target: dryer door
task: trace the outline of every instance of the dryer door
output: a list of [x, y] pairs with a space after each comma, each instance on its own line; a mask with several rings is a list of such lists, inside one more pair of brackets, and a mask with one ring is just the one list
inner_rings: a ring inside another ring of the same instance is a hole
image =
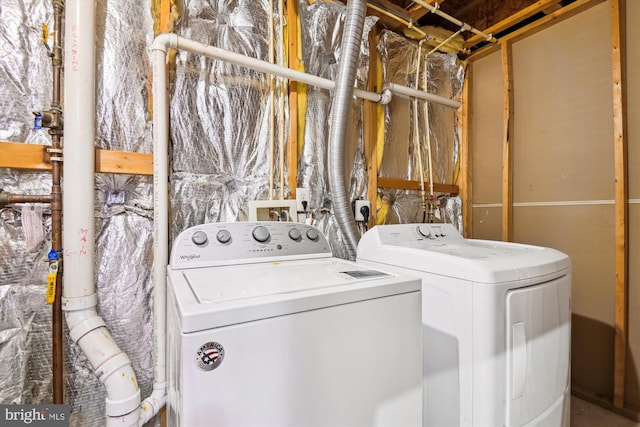
[[568, 394], [570, 379], [570, 275], [546, 283], [507, 292], [506, 300], [507, 372], [506, 418], [508, 426], [562, 426], [569, 417], [565, 413], [565, 398]]

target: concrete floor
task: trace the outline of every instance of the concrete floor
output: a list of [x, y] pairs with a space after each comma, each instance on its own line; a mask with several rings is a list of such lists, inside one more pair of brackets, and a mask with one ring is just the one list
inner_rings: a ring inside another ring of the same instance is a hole
[[640, 427], [640, 423], [635, 422], [595, 405], [580, 399], [572, 395], [571, 406], [571, 427]]

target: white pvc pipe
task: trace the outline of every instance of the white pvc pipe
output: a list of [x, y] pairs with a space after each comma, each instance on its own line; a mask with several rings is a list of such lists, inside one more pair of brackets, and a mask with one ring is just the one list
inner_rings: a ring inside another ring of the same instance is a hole
[[414, 0], [414, 4], [415, 3], [429, 10], [433, 13], [445, 19], [454, 24], [460, 26], [464, 30], [470, 31], [477, 35], [481, 36], [490, 42], [498, 42], [491, 34], [487, 34], [451, 16], [444, 12], [439, 9], [439, 4], [435, 2], [435, 6], [428, 3], [422, 0]]
[[[315, 86], [321, 88], [330, 90], [334, 89], [336, 84], [334, 81], [274, 64], [258, 59], [249, 57], [216, 47], [207, 45], [172, 34], [160, 34], [157, 39], [165, 40], [165, 36], [173, 38], [177, 49], [187, 51], [247, 68]], [[454, 108], [459, 108], [461, 103], [438, 95], [427, 93], [393, 83], [385, 83], [385, 87], [392, 92], [408, 96], [416, 97]], [[354, 88], [353, 93], [356, 97], [383, 104], [390, 102], [388, 91], [381, 94]]]
[[153, 80], [152, 84], [153, 104], [153, 177], [154, 223], [153, 227], [154, 239], [153, 277], [154, 289], [154, 389], [151, 395], [143, 401], [140, 426], [150, 419], [164, 406], [166, 398], [166, 268], [168, 261], [169, 224], [168, 217], [168, 161], [169, 115], [167, 85], [166, 60], [167, 47], [175, 47], [172, 36], [164, 34], [157, 37], [152, 46], [152, 60]]
[[383, 88], [389, 90], [394, 93], [400, 95], [422, 99], [440, 104], [446, 106], [453, 108], [458, 108], [462, 105], [460, 102], [418, 90], [394, 83], [390, 82], [386, 82], [383, 84]]
[[64, 65], [65, 73], [64, 95], [65, 131], [63, 149], [64, 161], [63, 165], [64, 181], [63, 204], [74, 209], [66, 208], [63, 218], [64, 265], [64, 282], [62, 304], [71, 337], [84, 353], [101, 381], [106, 386], [106, 426], [136, 426], [139, 416], [140, 391], [129, 358], [119, 349], [96, 310], [97, 299], [94, 278], [95, 233], [94, 222], [95, 120], [95, 2], [83, 0], [66, 0]]

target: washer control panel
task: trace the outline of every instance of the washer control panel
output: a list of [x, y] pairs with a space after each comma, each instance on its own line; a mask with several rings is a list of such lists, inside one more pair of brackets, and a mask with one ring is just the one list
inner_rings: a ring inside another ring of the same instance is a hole
[[213, 266], [295, 259], [306, 259], [332, 256], [331, 249], [325, 236], [315, 227], [299, 223], [285, 222], [235, 222], [233, 223], [212, 223], [195, 226], [183, 231], [174, 241], [170, 262], [171, 268], [175, 269]]

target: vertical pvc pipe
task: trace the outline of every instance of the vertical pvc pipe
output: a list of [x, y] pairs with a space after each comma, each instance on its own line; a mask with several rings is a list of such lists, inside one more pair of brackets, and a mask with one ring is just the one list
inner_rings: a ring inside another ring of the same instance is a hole
[[65, 312], [70, 335], [87, 357], [97, 376], [106, 388], [106, 426], [136, 426], [139, 418], [140, 393], [130, 360], [117, 346], [95, 308], [97, 300], [94, 278], [95, 230], [94, 224], [95, 118], [95, 1], [67, 0], [66, 4], [64, 69], [65, 73], [64, 98], [65, 106], [64, 177], [63, 203], [67, 206], [63, 219], [64, 263], [65, 277], [62, 300], [62, 308]]
[[169, 223], [168, 200], [168, 162], [169, 114], [167, 83], [166, 56], [168, 47], [176, 48], [178, 38], [173, 34], [160, 34], [155, 40], [152, 46], [152, 62], [153, 80], [152, 84], [153, 102], [153, 137], [154, 185], [153, 189], [154, 211], [154, 260], [153, 264], [154, 304], [154, 387], [152, 394], [142, 402], [140, 426], [150, 419], [165, 405], [166, 395], [166, 269], [168, 261]]

